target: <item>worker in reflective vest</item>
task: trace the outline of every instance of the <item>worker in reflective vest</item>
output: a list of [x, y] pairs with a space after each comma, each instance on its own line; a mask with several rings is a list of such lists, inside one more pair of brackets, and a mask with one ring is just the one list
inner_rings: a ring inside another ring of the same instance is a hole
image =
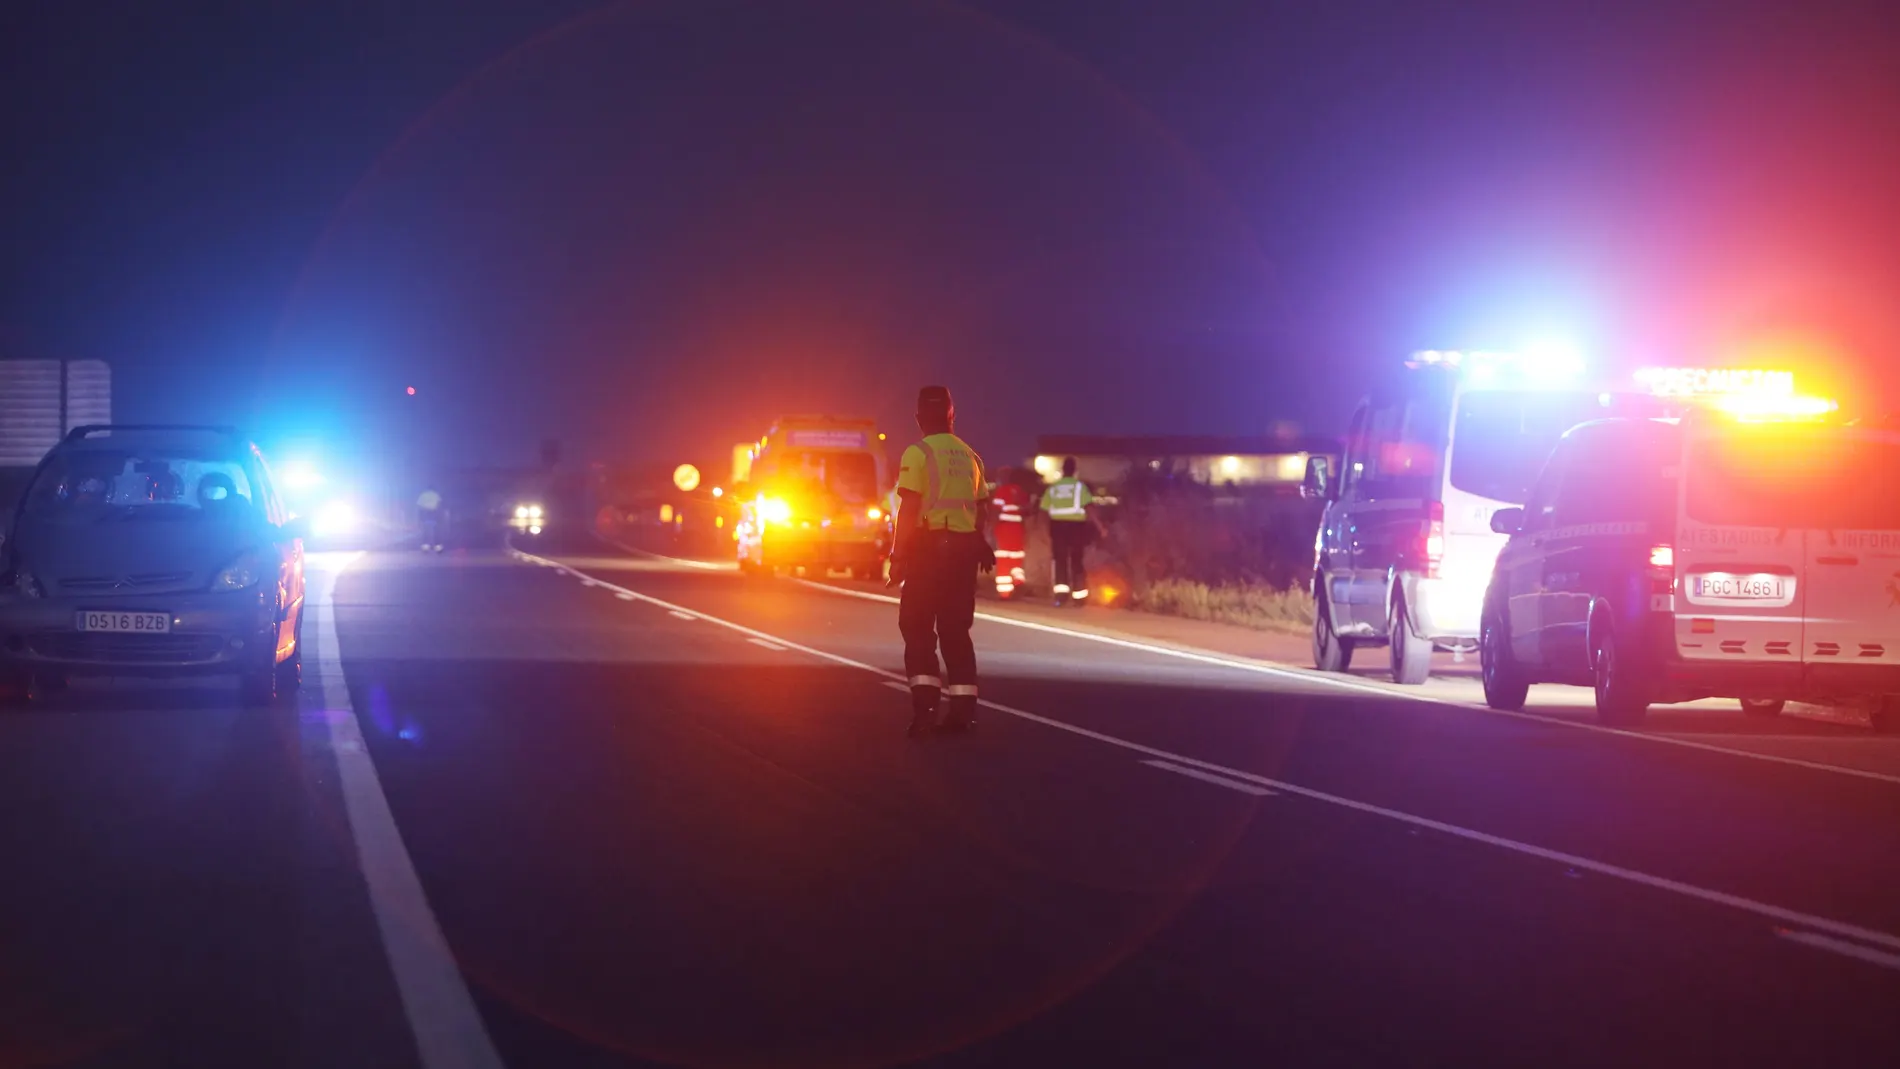
[[1026, 570], [1025, 510], [1029, 502], [1026, 490], [1011, 477], [1014, 473], [1006, 468], [999, 482], [992, 487], [990, 500], [993, 522], [994, 551], [997, 562], [995, 584], [999, 597], [1007, 599], [1026, 588]]
[[[889, 582], [902, 584], [898, 619], [913, 710], [909, 733], [914, 738], [935, 730], [958, 732], [973, 726], [977, 697], [976, 656], [971, 636], [977, 572], [994, 570], [997, 559], [982, 535], [984, 477], [981, 458], [953, 432], [955, 408], [947, 387], [927, 385], [918, 395], [916, 419], [924, 437], [903, 452], [897, 486], [899, 500]], [[949, 697], [948, 713], [938, 722], [938, 705], [941, 697]]]
[[1053, 586], [1054, 602], [1058, 607], [1070, 602], [1085, 603], [1089, 593], [1083, 559], [1092, 528], [1088, 510], [1094, 499], [1087, 486], [1076, 478], [1077, 462], [1072, 456], [1062, 461], [1062, 477], [1046, 487], [1041, 503], [1048, 518], [1053, 568]]

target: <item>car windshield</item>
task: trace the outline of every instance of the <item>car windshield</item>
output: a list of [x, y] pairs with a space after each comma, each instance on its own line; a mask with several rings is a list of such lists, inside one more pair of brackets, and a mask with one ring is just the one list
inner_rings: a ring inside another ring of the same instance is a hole
[[1576, 390], [1479, 390], [1463, 392], [1458, 401], [1452, 442], [1450, 481], [1454, 487], [1487, 499], [1512, 504], [1523, 504], [1556, 443], [1567, 431], [1581, 423], [1612, 416], [1662, 415], [1663, 405], [1647, 395], [1600, 393]]
[[1793, 526], [1832, 530], [1900, 530], [1900, 444], [1845, 429], [1802, 425], [1743, 425], [1691, 438], [1686, 468], [1686, 508], [1689, 518], [1707, 524], [1781, 528]]
[[253, 487], [243, 464], [228, 458], [185, 450], [87, 450], [68, 451], [52, 458], [32, 486], [24, 506], [24, 516], [50, 520], [145, 519], [190, 520], [243, 518], [252, 515]]

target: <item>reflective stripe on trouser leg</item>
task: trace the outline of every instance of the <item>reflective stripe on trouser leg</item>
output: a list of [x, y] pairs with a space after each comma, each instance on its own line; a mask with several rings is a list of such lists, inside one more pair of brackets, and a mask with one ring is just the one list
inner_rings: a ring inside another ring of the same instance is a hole
[[1089, 592], [1087, 588], [1081, 588], [1071, 591], [1071, 597], [1077, 600], [1081, 600], [1085, 599], [1089, 596]]
[[943, 685], [941, 678], [935, 676], [917, 675], [909, 678], [908, 685], [913, 688], [925, 687], [937, 689], [941, 689]]
[[952, 684], [943, 689], [944, 694], [952, 698], [961, 697], [975, 697], [978, 693], [978, 687], [974, 684]]
[[1066, 594], [1070, 592], [1068, 584], [1058, 583], [1053, 586], [1054, 594]]

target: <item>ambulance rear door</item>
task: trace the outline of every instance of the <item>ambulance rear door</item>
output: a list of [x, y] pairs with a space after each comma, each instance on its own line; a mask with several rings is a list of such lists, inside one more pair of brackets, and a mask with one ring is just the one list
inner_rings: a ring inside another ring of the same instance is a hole
[[1796, 428], [1782, 424], [1748, 424], [1722, 419], [1685, 419], [1675, 554], [1676, 582], [1674, 631], [1677, 651], [1684, 660], [1747, 663], [1798, 663], [1804, 654], [1804, 623], [1807, 613], [1807, 537], [1802, 518], [1812, 491], [1799, 458], [1801, 445], [1786, 438]]
[[1807, 535], [1806, 656], [1816, 664], [1900, 665], [1900, 436], [1886, 432], [1839, 427], [1814, 429], [1810, 458], [1803, 471], [1812, 490], [1808, 511], [1814, 526]]

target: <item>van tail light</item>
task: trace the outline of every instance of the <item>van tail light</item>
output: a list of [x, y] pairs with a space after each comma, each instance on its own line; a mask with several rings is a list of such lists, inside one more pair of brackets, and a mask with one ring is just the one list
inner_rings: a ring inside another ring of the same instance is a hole
[[1651, 547], [1648, 560], [1651, 592], [1655, 594], [1673, 594], [1675, 586], [1675, 566], [1673, 545], [1660, 544]]
[[1433, 501], [1428, 504], [1427, 517], [1423, 528], [1422, 553], [1426, 576], [1433, 578], [1439, 577], [1445, 550], [1445, 534], [1442, 502]]

